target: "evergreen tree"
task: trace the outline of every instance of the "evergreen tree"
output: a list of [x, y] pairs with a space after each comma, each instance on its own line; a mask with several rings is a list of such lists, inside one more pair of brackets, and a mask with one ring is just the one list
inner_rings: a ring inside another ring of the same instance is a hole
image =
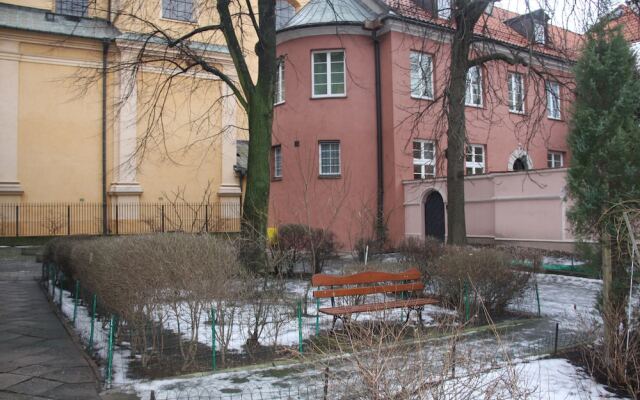
[[568, 190], [574, 204], [569, 214], [578, 234], [591, 236], [600, 234], [597, 230], [599, 220], [606, 209], [621, 201], [640, 198], [640, 121], [638, 117], [640, 109], [640, 79], [636, 66], [635, 56], [619, 30], [608, 31], [599, 24], [587, 34], [587, 40], [582, 56], [575, 67], [576, 89], [576, 99], [569, 140], [572, 158], [568, 178]]
[[583, 53], [575, 68], [576, 88], [576, 100], [569, 141], [572, 156], [568, 177], [568, 193], [574, 204], [569, 213], [577, 234], [587, 238], [599, 239], [602, 247], [602, 261], [603, 293], [601, 310], [605, 327], [606, 362], [615, 359], [621, 352], [618, 338], [624, 335], [625, 323], [625, 308], [628, 290], [627, 266], [630, 259], [611, 241], [615, 236], [614, 228], [606, 213], [609, 208], [621, 202], [640, 198], [640, 83], [635, 56], [619, 30], [605, 30], [604, 23], [596, 26], [588, 33]]

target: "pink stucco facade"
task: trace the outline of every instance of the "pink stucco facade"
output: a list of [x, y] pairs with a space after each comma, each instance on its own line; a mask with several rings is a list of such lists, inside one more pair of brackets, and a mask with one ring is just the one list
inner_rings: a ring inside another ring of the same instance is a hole
[[[302, 223], [334, 230], [344, 249], [351, 249], [358, 239], [372, 237], [376, 208], [376, 114], [374, 60], [374, 46], [371, 32], [355, 26], [338, 29], [334, 27], [309, 27], [279, 33], [277, 52], [285, 61], [285, 101], [275, 107], [272, 145], [281, 146], [282, 176], [271, 183], [270, 226], [286, 223]], [[424, 236], [424, 193], [435, 188], [447, 196], [443, 177], [446, 171], [446, 124], [442, 117], [442, 97], [448, 66], [449, 47], [444, 39], [390, 26], [379, 30], [382, 112], [384, 213], [390, 245], [394, 245], [408, 235]], [[538, 196], [562, 197], [564, 171], [539, 171], [553, 178], [552, 183], [536, 195], [533, 188], [518, 182], [520, 174], [507, 174], [498, 179], [495, 174], [511, 170], [515, 157], [525, 156], [530, 170], [546, 169], [548, 151], [562, 152], [564, 166], [568, 164], [570, 156], [566, 142], [570, 99], [568, 91], [563, 88], [561, 94], [561, 118], [557, 120], [547, 118], [544, 80], [525, 79], [525, 115], [510, 112], [507, 103], [507, 76], [509, 72], [520, 72], [527, 77], [525, 69], [493, 61], [482, 68], [482, 107], [466, 107], [468, 143], [485, 146], [485, 175], [471, 176], [466, 184], [467, 220], [470, 236], [490, 238], [572, 240], [566, 233], [564, 213], [557, 212], [557, 221], [527, 232], [509, 230], [508, 209], [518, 213], [520, 206], [539, 201], [550, 202]], [[346, 66], [346, 95], [341, 97], [312, 99], [312, 51], [344, 49]], [[432, 55], [433, 64], [434, 100], [412, 98], [410, 87], [410, 51], [418, 51]], [[413, 140], [433, 140], [436, 144], [436, 179], [413, 180]], [[319, 141], [334, 140], [340, 142], [341, 175], [330, 180], [319, 175]], [[496, 197], [496, 191], [510, 191], [499, 196], [523, 197], [529, 199], [516, 208], [518, 202], [490, 205], [489, 199]], [[571, 77], [561, 64], [553, 71], [557, 79], [570, 81]]]
[[[514, 244], [555, 250], [572, 251], [575, 240], [566, 216], [568, 205], [564, 190], [566, 183], [567, 170], [563, 168], [523, 172], [494, 173], [469, 177], [465, 182], [466, 206], [465, 204], [467, 234], [470, 242], [477, 243], [491, 243]], [[406, 236], [419, 237], [424, 236], [425, 222], [429, 216], [425, 214], [425, 202], [428, 195], [435, 191], [442, 196], [446, 205], [448, 201], [446, 183], [442, 178], [428, 182], [415, 180], [404, 182], [405, 201], [404, 206]]]

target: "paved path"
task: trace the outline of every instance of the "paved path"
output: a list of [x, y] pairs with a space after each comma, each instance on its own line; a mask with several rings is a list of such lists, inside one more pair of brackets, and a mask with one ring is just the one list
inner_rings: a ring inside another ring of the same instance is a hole
[[88, 363], [70, 337], [48, 303], [37, 282], [41, 269], [32, 257], [0, 254], [0, 400], [9, 399], [15, 400], [32, 399], [99, 399], [96, 377]]

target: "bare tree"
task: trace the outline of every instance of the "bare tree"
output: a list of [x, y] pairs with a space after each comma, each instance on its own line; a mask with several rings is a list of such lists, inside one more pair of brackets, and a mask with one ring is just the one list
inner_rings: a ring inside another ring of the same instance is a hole
[[[193, 1], [193, 13], [180, 24], [168, 23], [157, 18], [161, 12], [153, 2], [120, 1], [109, 19], [124, 33], [124, 40], [137, 43], [121, 53], [120, 60], [113, 58], [109, 65], [109, 73], [130, 74], [126, 87], [119, 87], [122, 107], [127, 97], [134, 95], [136, 75], [139, 71], [150, 70], [156, 73], [153, 77], [147, 77], [142, 86], [148, 100], [138, 118], [146, 121], [145, 132], [137, 138], [136, 155], [141, 158], [154, 146], [171, 158], [167, 143], [171, 129], [167, 127], [173, 117], [169, 117], [173, 91], [186, 91], [188, 103], [192, 97], [205, 96], [210, 107], [193, 111], [189, 124], [206, 134], [190, 136], [179, 150], [185, 152], [196, 145], [213, 142], [213, 136], [223, 136], [232, 128], [248, 128], [249, 149], [241, 231], [262, 249], [266, 231], [270, 176], [268, 160], [271, 142], [276, 54], [275, 2], [270, 0], [221, 0], [214, 2], [203, 0]], [[237, 103], [247, 116], [243, 123], [243, 115], [223, 122], [220, 127], [216, 121], [211, 121], [211, 112], [230, 101]], [[220, 93], [212, 91], [205, 81], [221, 81]], [[217, 52], [229, 60], [225, 65], [220, 64], [221, 58], [211, 57], [211, 51]], [[204, 83], [186, 79], [192, 77], [203, 77]]]

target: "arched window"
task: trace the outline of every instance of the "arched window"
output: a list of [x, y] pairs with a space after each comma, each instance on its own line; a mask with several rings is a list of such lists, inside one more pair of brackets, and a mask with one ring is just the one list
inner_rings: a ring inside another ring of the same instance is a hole
[[276, 15], [276, 29], [280, 29], [284, 27], [287, 23], [294, 15], [296, 11], [294, 6], [286, 0], [276, 0], [276, 5], [275, 9]]

